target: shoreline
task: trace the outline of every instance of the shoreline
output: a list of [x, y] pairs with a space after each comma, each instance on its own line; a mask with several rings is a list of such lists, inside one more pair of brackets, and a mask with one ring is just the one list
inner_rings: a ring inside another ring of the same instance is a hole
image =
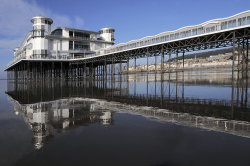
[[[232, 65], [224, 65], [222, 66], [215, 66], [199, 67], [194, 67], [184, 68], [184, 72], [186, 70], [195, 70], [204, 69], [208, 69], [223, 68], [232, 68]], [[138, 73], [146, 73], [147, 71], [148, 70], [143, 70], [131, 71], [131, 70], [127, 73], [131, 74]], [[182, 72], [183, 68], [170, 68], [170, 71], [175, 72], [177, 70], [179, 70], [179, 72]], [[164, 69], [164, 73], [167, 72], [167, 74], [169, 69]], [[149, 72], [155, 72], [155, 70], [149, 70]], [[123, 74], [128, 72], [126, 71], [122, 71]], [[157, 70], [157, 74], [158, 73], [162, 70]]]

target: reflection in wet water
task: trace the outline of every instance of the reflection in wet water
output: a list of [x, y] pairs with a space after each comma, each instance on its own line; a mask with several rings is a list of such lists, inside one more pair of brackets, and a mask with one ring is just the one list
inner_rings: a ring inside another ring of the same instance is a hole
[[[28, 129], [34, 133], [31, 142], [36, 149], [51, 148], [53, 145], [43, 146], [54, 142], [58, 134], [64, 134], [71, 131], [75, 131], [82, 127], [99, 125], [102, 126], [114, 126], [109, 130], [112, 134], [108, 136], [108, 140], [120, 134], [124, 136], [118, 141], [132, 140], [137, 146], [138, 140], [133, 136], [139, 133], [145, 135], [145, 141], [153, 136], [151, 131], [140, 127], [145, 126], [149, 129], [155, 125], [162, 125], [162, 128], [172, 130], [159, 135], [171, 135], [175, 136], [177, 128], [176, 126], [192, 132], [192, 136], [198, 134], [192, 131], [192, 127], [200, 131], [216, 131], [217, 133], [226, 134], [232, 136], [239, 136], [246, 139], [250, 138], [250, 104], [248, 100], [248, 78], [235, 77], [232, 82], [230, 74], [231, 71], [226, 69], [214, 70], [187, 71], [184, 75], [179, 75], [176, 80], [174, 73], [170, 76], [171, 80], [162, 80], [162, 75], [148, 75], [142, 74], [108, 77], [109, 81], [103, 81], [101, 78], [92, 82], [87, 82], [82, 80], [76, 81], [46, 80], [48, 81], [9, 82], [7, 90], [5, 93], [9, 101], [13, 104], [16, 114], [21, 116]], [[146, 118], [146, 121], [135, 119], [136, 115]], [[121, 125], [123, 120], [130, 122], [130, 119], [132, 124]], [[122, 146], [123, 150], [127, 152], [129, 145], [125, 147]], [[162, 147], [167, 147], [174, 143], [173, 139], [169, 144]], [[111, 144], [103, 145], [106, 150]], [[214, 142], [219, 149], [220, 142]], [[238, 148], [243, 148], [244, 144], [243, 142]], [[95, 136], [88, 136], [92, 139], [95, 140]], [[93, 146], [93, 142], [89, 141], [90, 146]], [[205, 145], [203, 141], [198, 146]], [[128, 132], [125, 137], [123, 132]], [[152, 131], [158, 131], [157, 127]], [[91, 135], [90, 130], [86, 133]], [[185, 136], [180, 138], [185, 140]], [[195, 157], [190, 160], [195, 161]], [[128, 119], [127, 114], [131, 115]], [[171, 127], [168, 125], [176, 125]], [[128, 125], [128, 129], [124, 127]], [[65, 145], [69, 149], [73, 149]], [[185, 133], [185, 131], [179, 133]]]
[[9, 101], [13, 103], [15, 110], [16, 115], [21, 114], [22, 117], [27, 126], [28, 129], [34, 133], [34, 137], [32, 142], [38, 150], [45, 144], [47, 144], [52, 141], [54, 137], [51, 133], [52, 130], [59, 132], [65, 132], [72, 129], [76, 128], [80, 126], [87, 126], [94, 123], [97, 123], [105, 125], [113, 125], [113, 111], [104, 109], [95, 104], [97, 100], [93, 99], [72, 98], [66, 99], [62, 99], [46, 102], [41, 102], [29, 104], [21, 104], [17, 101], [8, 96]]
[[[16, 114], [20, 113], [29, 129], [34, 132], [34, 138], [32, 142], [38, 149], [44, 144], [53, 140], [53, 135], [51, 135], [51, 130], [62, 132], [81, 126], [86, 126], [93, 123], [98, 123], [108, 125], [112, 125], [114, 121], [113, 119], [114, 109], [119, 111], [119, 113], [125, 112], [155, 118], [160, 121], [170, 122], [182, 125], [199, 127], [206, 129], [226, 132], [241, 136], [250, 137], [249, 133], [250, 117], [247, 87], [242, 86], [238, 86], [234, 90], [234, 86], [230, 86], [234, 95], [237, 100], [233, 100], [207, 99], [193, 98], [185, 97], [184, 91], [184, 87], [190, 84], [203, 87], [214, 85], [223, 86], [232, 84], [226, 69], [221, 69], [220, 73], [218, 71], [203, 73], [207, 71], [187, 71], [188, 78], [181, 80], [177, 80], [174, 85], [173, 80], [167, 81], [151, 81], [145, 82], [145, 76], [132, 75], [128, 78], [133, 79], [135, 83], [117, 80], [113, 79], [104, 86], [104, 82], [100, 81], [90, 82], [79, 81], [38, 83], [34, 82], [20, 83], [9, 83], [6, 94], [15, 107]], [[136, 88], [137, 84], [144, 87], [147, 83], [147, 93], [138, 94]], [[153, 83], [155, 84], [155, 93], [149, 93], [148, 86]], [[233, 82], [241, 85], [246, 84], [246, 80], [239, 79]], [[209, 75], [216, 79], [208, 82], [207, 81]], [[225, 76], [223, 77], [216, 77], [213, 73]], [[196, 80], [198, 75], [204, 75], [197, 80]], [[178, 93], [178, 88], [181, 89], [181, 94]], [[157, 96], [159, 88], [161, 94]], [[113, 105], [113, 101], [118, 102]]]

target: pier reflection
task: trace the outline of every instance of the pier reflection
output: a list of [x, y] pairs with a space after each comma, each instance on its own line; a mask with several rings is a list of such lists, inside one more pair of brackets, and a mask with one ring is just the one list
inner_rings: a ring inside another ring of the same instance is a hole
[[52, 100], [53, 101], [40, 102], [21, 104], [16, 100], [7, 94], [8, 100], [12, 102], [15, 110], [15, 114], [20, 114], [25, 122], [28, 129], [34, 133], [34, 137], [31, 142], [39, 150], [44, 144], [50, 143], [53, 139], [52, 131], [59, 132], [59, 133], [68, 131], [66, 130], [71, 130], [80, 126], [87, 126], [91, 124], [97, 123], [103, 125], [112, 125], [114, 121], [113, 118], [113, 111], [111, 110], [104, 109], [96, 104], [96, 100], [94, 99], [72, 98]]
[[[53, 131], [60, 132], [66, 132], [80, 126], [87, 126], [96, 123], [103, 125], [115, 125], [115, 120], [113, 117], [115, 113], [126, 113], [143, 116], [153, 121], [166, 122], [203, 129], [229, 133], [236, 135], [250, 138], [250, 105], [248, 101], [248, 79], [238, 78], [232, 81], [229, 77], [220, 77], [210, 82], [208, 77], [197, 80], [195, 74], [193, 78], [187, 77], [180, 77], [183, 79], [176, 79], [165, 81], [163, 80], [157, 81], [156, 77], [151, 80], [142, 75], [134, 75], [134, 79], [131, 74], [129, 77], [123, 76], [111, 76], [109, 81], [99, 79], [91, 82], [81, 81], [58, 81], [34, 82], [30, 81], [26, 82], [9, 82], [6, 94], [14, 106], [16, 114], [20, 114], [26, 124], [28, 129], [34, 133], [34, 137], [32, 142], [38, 149], [54, 140]], [[231, 88], [231, 96], [228, 97], [229, 100], [221, 100], [215, 97], [206, 99], [194, 98], [187, 97], [184, 90], [189, 84], [197, 86], [215, 86]], [[143, 91], [137, 90], [143, 87]]]

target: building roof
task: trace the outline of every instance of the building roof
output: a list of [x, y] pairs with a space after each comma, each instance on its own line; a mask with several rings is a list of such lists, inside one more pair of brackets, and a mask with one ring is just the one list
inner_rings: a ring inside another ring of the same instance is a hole
[[53, 20], [50, 18], [45, 16], [39, 15], [40, 16], [36, 16], [32, 18], [31, 19], [32, 24], [35, 18], [36, 19], [40, 18], [43, 19], [41, 18], [48, 20], [52, 23], [53, 23]]
[[18, 47], [17, 47], [12, 50], [15, 51], [16, 51], [20, 48]]
[[59, 27], [61, 26], [54, 28], [51, 32], [51, 33], [56, 30], [59, 29], [69, 30], [72, 31], [85, 33], [90, 34], [99, 34], [99, 32], [93, 31], [84, 30], [80, 29], [71, 28], [65, 27]]
[[113, 29], [114, 30], [113, 28], [109, 27], [105, 27], [99, 30], [109, 29]]
[[115, 31], [116, 30], [110, 27], [105, 27], [101, 29], [98, 31], [103, 30], [111, 30]]

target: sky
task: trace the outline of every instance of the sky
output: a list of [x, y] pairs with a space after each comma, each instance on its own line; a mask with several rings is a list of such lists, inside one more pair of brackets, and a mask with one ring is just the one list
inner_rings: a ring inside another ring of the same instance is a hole
[[[7, 73], [3, 71], [9, 61], [13, 60], [13, 48], [20, 46], [26, 35], [32, 28], [31, 18], [38, 15], [44, 15], [53, 19], [52, 28], [59, 26], [81, 29], [95, 31], [107, 26], [115, 29], [114, 35], [116, 40], [115, 45], [128, 42], [132, 40], [140, 39], [147, 36], [157, 35], [158, 34], [167, 31], [172, 31], [187, 26], [195, 25], [214, 19], [228, 17], [244, 11], [250, 10], [250, 0], [212, 0], [208, 1], [202, 0], [121, 0], [0, 0], [0, 55], [1, 59], [0, 64], [0, 79], [7, 78]], [[140, 63], [139, 59], [136, 63]]]

